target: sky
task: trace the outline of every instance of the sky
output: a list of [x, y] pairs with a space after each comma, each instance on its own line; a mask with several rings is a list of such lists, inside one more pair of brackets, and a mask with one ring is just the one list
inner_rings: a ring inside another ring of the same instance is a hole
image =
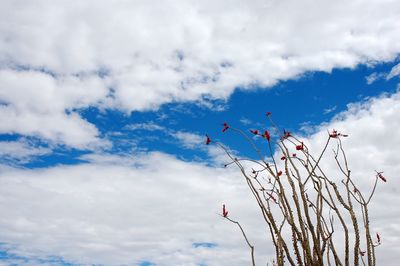
[[[221, 141], [237, 156], [255, 158], [254, 150], [231, 130], [221, 133], [223, 122], [240, 129], [270, 129], [265, 113], [270, 111], [279, 128], [291, 131], [316, 152], [320, 151], [329, 131], [335, 129], [350, 135], [344, 141], [351, 168], [361, 187], [368, 191], [377, 171], [384, 171], [388, 183], [379, 183], [371, 208], [372, 231], [381, 233], [382, 245], [377, 249], [378, 265], [396, 265], [400, 252], [400, 208], [399, 204], [400, 142], [400, 2], [395, 0], [331, 1], [292, 0], [218, 1], [167, 0], [163, 1], [82, 1], [48, 0], [26, 1], [2, 0], [0, 7], [0, 265], [250, 265], [249, 251], [238, 229], [220, 217], [222, 203], [226, 205], [232, 218], [239, 220], [254, 244], [257, 262], [264, 265], [273, 258], [274, 251], [258, 209], [238, 169], [223, 166], [230, 160], [216, 145], [205, 145], [206, 133], [214, 141]], [[330, 149], [324, 167], [335, 172]]]

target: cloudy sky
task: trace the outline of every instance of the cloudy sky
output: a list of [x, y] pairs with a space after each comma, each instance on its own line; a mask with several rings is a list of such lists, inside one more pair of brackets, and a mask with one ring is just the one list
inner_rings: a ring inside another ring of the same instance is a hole
[[[397, 265], [400, 249], [400, 208], [399, 204], [400, 142], [400, 2], [395, 0], [313, 1], [309, 0], [199, 1], [185, 0], [145, 1], [111, 0], [107, 1], [1, 0], [0, 8], [0, 265], [249, 265], [250, 260], [246, 244], [237, 228], [219, 216], [223, 202], [228, 206], [231, 217], [241, 221], [255, 247], [257, 261], [262, 265], [271, 260], [274, 252], [257, 208], [237, 169], [223, 166], [229, 159], [213, 145], [204, 146], [205, 134], [225, 143], [239, 156], [255, 156], [245, 142], [231, 132], [221, 133], [223, 122], [242, 129], [266, 129], [270, 127], [264, 114], [269, 111], [279, 126], [293, 132], [318, 152], [329, 130], [337, 129], [350, 135], [344, 142], [354, 175], [365, 189], [374, 180], [375, 170], [384, 171], [389, 182], [379, 185], [371, 208], [372, 230], [381, 234], [383, 243], [377, 250], [379, 265]], [[333, 156], [329, 149], [326, 165]]]

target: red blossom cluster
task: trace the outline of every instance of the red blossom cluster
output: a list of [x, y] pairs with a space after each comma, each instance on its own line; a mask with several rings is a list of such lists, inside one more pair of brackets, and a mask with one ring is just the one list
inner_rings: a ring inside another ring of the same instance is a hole
[[302, 141], [300, 145], [296, 145], [296, 150], [304, 150], [304, 144]]
[[348, 135], [346, 134], [338, 133], [337, 130], [333, 130], [330, 134], [329, 132], [329, 136], [332, 138], [337, 138], [341, 136], [344, 137], [348, 137]]
[[223, 126], [222, 132], [224, 132], [228, 130], [229, 129], [229, 125], [225, 122], [224, 121]]
[[268, 130], [265, 130], [263, 134], [260, 134], [258, 130], [256, 129], [254, 130], [250, 130], [251, 133], [255, 135], [259, 135], [264, 138], [268, 141], [270, 141], [271, 137], [271, 136]]
[[222, 214], [224, 218], [225, 216], [225, 219], [228, 215], [228, 211], [226, 211], [225, 203], [224, 205], [223, 203]]
[[[281, 177], [285, 173], [285, 178], [290, 178], [292, 175], [295, 176], [288, 167], [288, 160], [291, 161], [294, 157], [296, 160], [296, 153], [292, 153], [292, 156], [286, 149], [287, 155], [284, 150], [282, 155], [281, 153], [280, 161], [284, 161], [285, 165], [284, 172], [275, 168], [277, 170], [273, 171], [267, 162], [266, 165], [270, 171], [269, 178], [264, 180], [268, 182], [268, 184], [272, 184], [271, 178], [275, 178], [273, 179], [280, 184], [282, 181]], [[251, 177], [255, 179], [262, 188], [254, 187], [251, 181], [249, 186], [253, 189], [262, 191], [262, 196], [263, 194], [265, 200], [269, 202], [271, 200], [276, 204], [280, 205], [281, 193], [285, 192], [275, 191], [275, 182], [273, 185], [273, 189], [267, 189], [263, 187], [257, 178], [260, 173], [260, 176], [263, 170], [256, 170], [251, 167]], [[283, 135], [279, 134], [281, 143], [276, 143], [276, 145], [282, 145], [286, 148], [283, 143], [285, 139], [292, 137], [293, 138], [286, 141], [291, 143], [291, 148], [295, 147], [296, 151], [301, 151], [301, 155], [302, 154], [308, 155], [309, 150], [308, 149], [303, 142], [301, 142], [296, 138], [292, 136], [291, 132], [283, 130]], [[269, 130], [261, 131], [254, 129], [249, 129], [250, 133], [257, 136], [260, 136], [268, 141], [269, 147], [272, 150], [271, 136]], [[326, 145], [328, 145], [331, 138], [338, 139], [341, 137], [348, 137], [348, 135], [340, 133], [334, 129], [332, 131], [328, 132], [329, 138]], [[368, 250], [368, 259], [370, 259], [370, 249], [380, 245], [381, 243], [381, 236], [376, 232], [376, 241], [369, 245], [367, 249]], [[230, 221], [238, 224], [239, 223], [234, 221], [228, 216], [228, 212], [226, 208], [225, 204], [222, 204], [222, 217], [223, 217]], [[309, 196], [306, 192], [305, 195], [308, 207], [316, 211], [317, 207], [310, 199]], [[376, 182], [379, 179], [383, 181], [383, 182], [387, 182], [386, 178], [383, 174], [383, 172], [376, 171]], [[360, 249], [359, 244], [356, 249], [359, 253], [359, 256], [365, 256], [367, 252]], [[222, 130], [223, 133], [227, 131], [230, 127], [229, 123], [224, 122]], [[211, 139], [207, 134], [205, 144], [208, 145], [213, 141]], [[354, 187], [353, 189], [354, 193], [358, 193], [361, 198], [361, 192]], [[238, 159], [230, 156], [233, 162], [238, 163]], [[239, 131], [243, 136], [244, 134], [242, 131], [232, 128], [231, 131]], [[266, 116], [269, 117], [271, 114], [271, 112], [266, 112]], [[356, 258], [358, 262], [359, 257], [355, 255], [355, 265], [356, 263]], [[368, 232], [367, 236], [371, 239], [371, 237]], [[246, 177], [247, 179], [247, 174], [243, 172]], [[338, 145], [342, 145], [341, 144], [340, 140]], [[301, 157], [297, 159], [301, 161]], [[278, 203], [277, 197], [280, 201]], [[219, 146], [218, 142], [215, 143]], [[230, 164], [226, 164], [225, 167], [228, 165]], [[223, 147], [224, 151], [226, 149]], [[258, 193], [255, 194], [258, 196]], [[337, 215], [340, 217], [340, 214]], [[242, 229], [243, 235], [244, 233]], [[247, 239], [245, 235], [246, 241]], [[352, 196], [356, 197], [355, 195]]]
[[377, 172], [377, 177], [381, 179], [383, 182], [387, 182], [387, 180], [383, 175], [382, 173], [384, 172]]
[[266, 139], [268, 140], [266, 141], [270, 141], [271, 136], [270, 135], [268, 131], [269, 130], [265, 130], [264, 134], [261, 136], [264, 137]]
[[260, 132], [256, 129], [257, 130], [250, 130], [251, 133], [255, 135], [258, 135], [259, 133]]
[[209, 136], [207, 135], [206, 134], [206, 139], [205, 144], [208, 145], [211, 143], [211, 140]]

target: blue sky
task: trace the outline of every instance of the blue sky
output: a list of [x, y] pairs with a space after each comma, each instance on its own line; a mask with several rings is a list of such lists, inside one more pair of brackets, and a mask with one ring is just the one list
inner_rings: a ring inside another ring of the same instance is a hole
[[[389, 179], [389, 187], [378, 187], [376, 202], [371, 208], [374, 218], [373, 230], [381, 233], [385, 242], [378, 252], [382, 265], [394, 265], [400, 242], [400, 208], [392, 205], [392, 213], [383, 212], [382, 208], [398, 200], [398, 175], [400, 157], [394, 148], [399, 146], [400, 108], [400, 26], [398, 18], [400, 7], [399, 3], [370, 0], [365, 3], [294, 1], [255, 1], [251, 4], [240, 1], [179, 1], [160, 3], [89, 1], [78, 5], [63, 1], [52, 3], [40, 0], [33, 4], [2, 1], [0, 8], [0, 210], [0, 265], [248, 265], [248, 252], [239, 232], [219, 216], [221, 205], [226, 204], [234, 218], [240, 220], [254, 242], [258, 262], [271, 261], [273, 252], [258, 215], [258, 211], [239, 173], [233, 167], [223, 168], [228, 158], [216, 146], [204, 144], [206, 135], [227, 145], [239, 156], [254, 158], [255, 154], [247, 144], [230, 131], [222, 134], [223, 123], [242, 129], [271, 129], [264, 114], [269, 111], [280, 128], [293, 132], [317, 151], [329, 130], [336, 129], [351, 135], [346, 142], [349, 159], [360, 177], [373, 176], [375, 169], [384, 170]], [[360, 187], [369, 189], [368, 179], [360, 178]]]
[[[155, 110], [141, 112], [135, 111], [127, 113], [116, 110], [103, 110], [91, 107], [78, 110], [79, 115], [99, 129], [101, 136], [113, 142], [108, 152], [121, 154], [136, 151], [160, 151], [175, 155], [186, 160], [207, 160], [207, 154], [203, 151], [197, 152], [179, 145], [178, 141], [171, 136], [169, 130], [195, 133], [201, 136], [208, 134], [231, 145], [241, 145], [236, 147], [241, 153], [251, 156], [251, 149], [244, 143], [237, 142], [236, 137], [227, 135], [222, 136], [221, 129], [224, 122], [243, 129], [261, 129], [269, 125], [264, 114], [268, 111], [273, 113], [274, 120], [283, 128], [301, 134], [311, 134], [314, 127], [330, 121], [337, 114], [346, 111], [348, 103], [362, 102], [369, 98], [376, 97], [384, 93], [394, 94], [397, 90], [398, 78], [384, 79], [368, 84], [367, 77], [374, 73], [388, 73], [399, 62], [395, 60], [388, 63], [381, 63], [373, 66], [359, 65], [353, 69], [334, 69], [331, 73], [321, 72], [308, 72], [298, 78], [286, 81], [282, 81], [270, 88], [261, 88], [255, 87], [248, 91], [244, 91], [239, 86], [226, 100], [210, 100], [211, 108], [199, 102], [170, 103], [161, 106]], [[34, 160], [22, 161], [21, 166], [32, 168], [53, 166], [59, 164], [74, 164], [83, 162], [80, 157], [91, 152], [84, 149], [73, 149], [63, 146], [58, 146], [51, 153], [35, 157]], [[0, 141], [14, 141], [27, 137], [20, 134], [1, 134]], [[35, 137], [27, 138], [41, 146], [48, 147], [46, 143]], [[135, 129], [130, 129], [129, 125], [137, 125]], [[146, 125], [151, 127], [139, 128]]]

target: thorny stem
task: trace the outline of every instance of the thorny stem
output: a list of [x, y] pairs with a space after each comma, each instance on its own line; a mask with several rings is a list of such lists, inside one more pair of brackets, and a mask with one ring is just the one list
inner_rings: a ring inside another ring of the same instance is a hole
[[238, 221], [235, 221], [231, 219], [228, 217], [224, 217], [224, 218], [233, 223], [237, 225], [241, 231], [244, 238], [246, 242], [250, 249], [251, 253], [251, 255], [252, 265], [255, 266], [254, 248], [254, 246], [249, 242], [248, 238], [241, 225]]

